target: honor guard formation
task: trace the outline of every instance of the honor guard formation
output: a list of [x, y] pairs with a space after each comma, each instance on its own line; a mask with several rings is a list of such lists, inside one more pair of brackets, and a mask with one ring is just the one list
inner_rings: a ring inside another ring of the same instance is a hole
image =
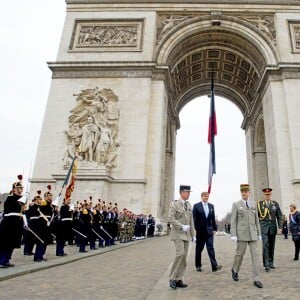
[[155, 219], [151, 215], [147, 216], [143, 214], [137, 215], [125, 208], [120, 211], [117, 203], [108, 202], [100, 199], [94, 205], [92, 197], [87, 200], [73, 204], [70, 199], [64, 199], [63, 204], [59, 206], [56, 200], [53, 200], [53, 194], [51, 190], [51, 185], [47, 185], [47, 190], [43, 193], [39, 189], [29, 204], [26, 193], [23, 195], [24, 188], [20, 174], [17, 181], [13, 183], [11, 191], [4, 203], [4, 209], [1, 214], [0, 231], [0, 268], [6, 268], [15, 266], [11, 262], [13, 250], [22, 246], [24, 255], [33, 257], [33, 261], [38, 262], [46, 261], [47, 245], [51, 244], [55, 244], [56, 256], [64, 256], [68, 254], [65, 251], [66, 246], [76, 245], [80, 253], [87, 252], [87, 246], [91, 250], [115, 245], [116, 242], [125, 243], [132, 241], [154, 236], [155, 226]]

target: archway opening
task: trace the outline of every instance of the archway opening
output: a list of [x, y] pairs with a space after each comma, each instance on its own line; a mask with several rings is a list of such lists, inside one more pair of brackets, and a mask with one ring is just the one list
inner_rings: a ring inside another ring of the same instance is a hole
[[[221, 97], [215, 97], [218, 132], [215, 139], [216, 151], [216, 164], [217, 172], [213, 177], [213, 182], [211, 194], [209, 201], [215, 205], [216, 216], [218, 220], [223, 219], [230, 210], [233, 202], [240, 200], [239, 184], [248, 182], [245, 133], [241, 126], [243, 120], [243, 116], [239, 108], [230, 101]], [[178, 188], [179, 184], [191, 184], [193, 193], [191, 193], [190, 202], [193, 204], [200, 201], [200, 195], [202, 191], [207, 191], [208, 185], [208, 176], [209, 154], [210, 148], [207, 142], [210, 99], [205, 96], [195, 98], [184, 106], [179, 115], [181, 127], [177, 132], [176, 143], [175, 176], [175, 198], [178, 197]]]

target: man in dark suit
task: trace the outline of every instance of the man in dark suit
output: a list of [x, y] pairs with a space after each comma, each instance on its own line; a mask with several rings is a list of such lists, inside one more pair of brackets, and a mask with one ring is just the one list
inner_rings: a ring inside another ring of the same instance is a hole
[[209, 196], [209, 192], [201, 192], [201, 202], [197, 203], [193, 206], [193, 215], [194, 225], [196, 232], [196, 240], [195, 263], [196, 271], [200, 272], [202, 271], [201, 266], [201, 254], [203, 250], [205, 243], [207, 250], [211, 263], [212, 271], [215, 272], [221, 269], [223, 265], [218, 265], [215, 257], [215, 253], [214, 249], [213, 240], [214, 235], [217, 229], [215, 218], [214, 206], [208, 202]]

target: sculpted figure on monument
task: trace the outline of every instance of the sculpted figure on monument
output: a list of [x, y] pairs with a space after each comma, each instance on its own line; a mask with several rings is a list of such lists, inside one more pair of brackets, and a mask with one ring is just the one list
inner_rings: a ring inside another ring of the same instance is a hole
[[94, 120], [92, 116], [87, 117], [87, 124], [83, 126], [82, 131], [82, 135], [81, 142], [79, 146], [79, 153], [84, 155], [83, 156], [84, 160], [89, 161], [93, 161], [94, 159], [94, 151], [96, 147], [96, 143], [99, 137], [100, 133], [98, 126], [94, 123]]
[[160, 40], [163, 36], [165, 34], [173, 28], [180, 22], [185, 20], [188, 18], [190, 18], [190, 16], [183, 16], [167, 15], [161, 22], [162, 28], [160, 33], [159, 34], [158, 39]]
[[63, 159], [64, 166], [69, 165], [73, 158], [76, 152], [78, 152], [81, 165], [88, 165], [97, 168], [97, 164], [111, 168], [116, 167], [117, 153], [116, 149], [120, 146], [117, 141], [118, 137], [118, 125], [120, 114], [118, 103], [118, 98], [111, 89], [101, 89], [97, 88], [83, 90], [77, 95], [75, 107], [70, 111], [69, 122], [69, 130], [65, 131], [67, 139], [67, 145]]
[[136, 25], [131, 25], [117, 26], [105, 24], [100, 24], [102, 25], [97, 25], [81, 26], [77, 41], [77, 46], [82, 47], [87, 46], [85, 47], [92, 46], [96, 47], [111, 46], [135, 46], [137, 42], [137, 30], [138, 30]]

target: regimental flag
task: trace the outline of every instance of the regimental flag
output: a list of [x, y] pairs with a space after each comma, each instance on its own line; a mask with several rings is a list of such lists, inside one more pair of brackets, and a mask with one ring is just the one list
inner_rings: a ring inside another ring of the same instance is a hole
[[65, 198], [66, 200], [70, 199], [73, 191], [74, 191], [75, 185], [76, 176], [77, 170], [77, 159], [76, 156], [73, 160], [67, 175], [63, 186], [65, 186], [67, 183], [67, 187], [65, 193]]
[[208, 138], [208, 142], [210, 145], [210, 156], [209, 161], [208, 182], [208, 193], [212, 192], [211, 191], [212, 181], [213, 174], [216, 174], [216, 170], [215, 149], [215, 143], [214, 139], [217, 134], [217, 129], [216, 114], [215, 109], [214, 88], [214, 74], [212, 71], [211, 88], [211, 93], [210, 114], [209, 121]]

